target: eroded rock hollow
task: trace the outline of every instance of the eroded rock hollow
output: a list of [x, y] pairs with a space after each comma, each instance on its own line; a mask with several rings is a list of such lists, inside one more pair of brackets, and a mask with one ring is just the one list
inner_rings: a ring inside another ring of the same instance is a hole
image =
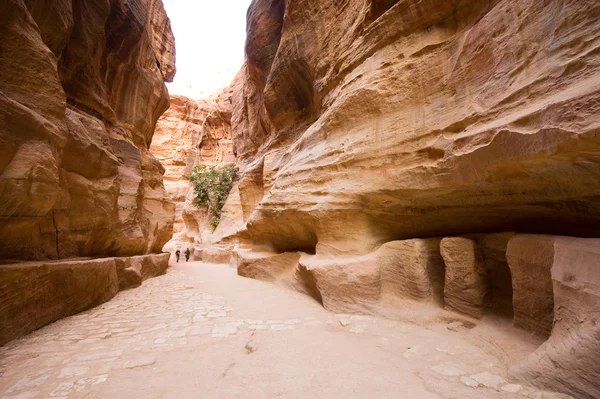
[[225, 205], [224, 219], [211, 238], [219, 249], [233, 251], [232, 261], [241, 275], [271, 281], [308, 293], [331, 311], [369, 313], [424, 321], [442, 308], [469, 318], [473, 323], [490, 316], [509, 321], [514, 328], [548, 340], [527, 359], [521, 359], [512, 367], [513, 377], [582, 397], [600, 397], [600, 369], [589, 356], [596, 354], [600, 322], [600, 264], [596, 237], [600, 237], [600, 5], [595, 1], [379, 1], [255, 0], [249, 8], [245, 64], [233, 83], [232, 139], [242, 174]]
[[164, 83], [172, 80], [175, 73], [175, 48], [169, 20], [160, 0], [107, 1], [69, 0], [55, 2], [14, 0], [0, 2], [0, 167], [0, 264], [0, 328], [0, 344], [61, 318], [108, 300], [120, 289], [139, 285], [143, 279], [163, 273], [167, 267], [169, 254], [158, 254], [172, 235], [174, 207], [163, 186], [164, 169], [149, 151], [157, 119], [169, 106], [168, 92]]

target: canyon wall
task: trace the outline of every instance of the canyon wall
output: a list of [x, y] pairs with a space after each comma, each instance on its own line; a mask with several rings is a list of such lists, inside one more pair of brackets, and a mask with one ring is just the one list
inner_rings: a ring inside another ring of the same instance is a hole
[[600, 397], [600, 369], [593, 361], [600, 331], [600, 263], [596, 237], [600, 237], [600, 6], [593, 0], [508, 1], [418, 0], [254, 0], [249, 9], [245, 63], [234, 82], [232, 126], [233, 146], [242, 172], [225, 206], [222, 221], [212, 238], [217, 245], [233, 250], [232, 261], [241, 275], [279, 283], [310, 295], [331, 311], [369, 313], [416, 320], [432, 314], [419, 303], [465, 316], [475, 323], [489, 315], [509, 320], [519, 331], [525, 331], [547, 340], [535, 353], [512, 367], [513, 377], [582, 397]]
[[163, 246], [172, 236], [174, 207], [165, 190], [163, 182], [164, 169], [149, 151], [157, 119], [170, 105], [165, 82], [172, 81], [175, 73], [175, 46], [169, 20], [160, 0], [64, 0], [51, 2], [31, 0], [0, 1], [0, 170], [0, 345], [59, 319], [96, 306], [112, 298], [118, 291], [140, 285], [144, 279], [166, 273], [170, 254], [160, 254]]
[[160, 0], [108, 1], [65, 0], [51, 3], [32, 0], [0, 2], [0, 180], [0, 259], [21, 260], [38, 260], [106, 256], [129, 256], [159, 252], [172, 235], [173, 204], [168, 198], [162, 182], [163, 166], [148, 152], [157, 119], [169, 106], [169, 96], [164, 82], [173, 80], [175, 72], [175, 48], [169, 20]]
[[184, 251], [188, 246], [192, 251], [197, 247], [201, 247], [203, 242], [209, 242], [213, 229], [210, 224], [209, 216], [206, 209], [196, 207], [193, 203], [195, 196], [193, 187], [186, 177], [196, 165], [220, 165], [235, 164], [235, 159], [231, 137], [231, 88], [226, 88], [211, 98], [196, 100], [177, 95], [171, 95], [171, 106], [158, 121], [150, 151], [161, 163], [165, 168], [164, 181], [168, 195], [175, 204], [174, 236], [164, 247], [164, 251], [174, 251], [177, 247]]

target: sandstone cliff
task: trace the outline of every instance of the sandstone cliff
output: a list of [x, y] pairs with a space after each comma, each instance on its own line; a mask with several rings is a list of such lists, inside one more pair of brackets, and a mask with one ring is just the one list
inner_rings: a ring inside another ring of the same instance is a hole
[[233, 258], [239, 274], [279, 283], [311, 295], [331, 311], [373, 313], [413, 319], [417, 302], [432, 304], [477, 320], [488, 314], [505, 318], [517, 328], [550, 340], [526, 361], [514, 366], [514, 376], [547, 387], [590, 398], [600, 396], [600, 368], [589, 358], [596, 349], [600, 319], [594, 310], [600, 308], [599, 262], [594, 237], [600, 237], [600, 24], [600, 5], [595, 1], [521, 1], [403, 0], [381, 1], [254, 0], [248, 12], [246, 60], [234, 83], [232, 123], [234, 150], [241, 162], [242, 176], [229, 198], [213, 240], [223, 246], [237, 244]]
[[164, 181], [167, 192], [176, 205], [173, 239], [163, 248], [167, 251], [173, 251], [176, 247], [194, 249], [194, 242], [198, 247], [205, 241], [210, 242], [212, 230], [206, 210], [198, 208], [192, 204], [195, 195], [191, 184], [186, 177], [196, 165], [221, 165], [235, 163], [231, 133], [231, 88], [226, 88], [212, 98], [199, 100], [195, 100], [176, 95], [171, 95], [171, 106], [158, 121], [154, 138], [150, 151], [161, 163], [165, 168]]
[[158, 117], [168, 108], [169, 98], [164, 82], [172, 80], [175, 73], [175, 48], [169, 20], [160, 0], [108, 1], [65, 0], [51, 3], [33, 0], [0, 1], [0, 168], [0, 259], [27, 260], [61, 259], [82, 256], [126, 256], [159, 252], [172, 235], [173, 204], [167, 197], [162, 181], [163, 167], [148, 151]]

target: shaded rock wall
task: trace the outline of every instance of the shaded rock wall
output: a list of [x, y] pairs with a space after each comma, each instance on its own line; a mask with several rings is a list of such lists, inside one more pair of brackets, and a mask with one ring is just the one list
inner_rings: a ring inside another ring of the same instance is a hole
[[0, 345], [31, 332], [55, 321], [99, 305], [113, 298], [119, 291], [139, 286], [143, 280], [164, 274], [168, 268], [169, 254], [153, 254], [123, 258], [79, 259], [62, 261], [18, 263], [0, 266]]
[[369, 313], [422, 321], [441, 313], [440, 307], [465, 315], [474, 323], [484, 316], [504, 317], [516, 327], [549, 340], [526, 361], [513, 367], [513, 376], [581, 397], [597, 397], [599, 368], [587, 361], [597, 350], [597, 254], [589, 249], [600, 235], [600, 28], [600, 4], [590, 0], [511, 1], [417, 0], [368, 1], [255, 0], [249, 8], [245, 63], [234, 82], [232, 126], [234, 149], [243, 171], [226, 204], [222, 221], [212, 238], [222, 249], [229, 247], [239, 274], [285, 285], [311, 295], [331, 311]]
[[126, 256], [158, 252], [171, 237], [174, 206], [167, 196], [162, 181], [163, 167], [148, 151], [157, 118], [168, 108], [169, 98], [164, 82], [172, 80], [175, 72], [174, 59], [175, 47], [169, 21], [160, 0], [108, 1], [65, 0], [54, 2], [16, 0], [0, 3], [0, 188], [0, 259], [42, 260], [87, 256]]
[[202, 241], [207, 241], [212, 233], [209, 217], [205, 209], [197, 208], [192, 202], [195, 196], [193, 188], [186, 176], [198, 165], [220, 165], [236, 163], [231, 138], [231, 89], [227, 88], [212, 98], [196, 100], [176, 95], [171, 95], [171, 106], [158, 121], [150, 151], [161, 163], [165, 168], [164, 181], [167, 192], [176, 205], [173, 238], [163, 248], [169, 252], [177, 247], [194, 249], [193, 244], [201, 245]]

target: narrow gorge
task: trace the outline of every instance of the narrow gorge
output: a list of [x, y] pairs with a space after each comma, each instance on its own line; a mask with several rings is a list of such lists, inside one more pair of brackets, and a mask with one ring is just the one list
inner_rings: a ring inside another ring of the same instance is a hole
[[[600, 367], [594, 359], [600, 347], [600, 3], [593, 0], [387, 0], [253, 0], [248, 8], [244, 64], [230, 86], [208, 98], [189, 98], [166, 90], [175, 73], [175, 43], [169, 19], [160, 0], [62, 1], [49, 6], [34, 0], [0, 1], [0, 320], [0, 346], [57, 320], [97, 306], [152, 277], [176, 278], [201, 264], [208, 271], [193, 284], [176, 282], [180, 294], [221, 281], [217, 270], [233, 268], [237, 275], [269, 283], [299, 304], [290, 305], [289, 322], [270, 322], [273, 331], [301, 323], [291, 316], [303, 299], [358, 335], [367, 328], [355, 320], [402, 323], [398, 335], [418, 325], [425, 343], [430, 334], [440, 334], [431, 359], [450, 353], [450, 343], [459, 338], [465, 354], [467, 343], [494, 360], [485, 372], [471, 375], [453, 362], [431, 365], [420, 358], [429, 344], [418, 342], [385, 352], [388, 362], [425, 362], [413, 369], [405, 397], [600, 398]], [[237, 174], [216, 228], [212, 226], [207, 208], [195, 205], [196, 192], [187, 177], [197, 165], [236, 166]], [[244, 356], [253, 356], [255, 334], [267, 334], [268, 324], [241, 317], [211, 329], [214, 339], [249, 333]], [[204, 293], [198, 297], [208, 304], [205, 313], [193, 315], [185, 333], [152, 337], [155, 352], [195, 330], [192, 323], [231, 315], [218, 297]], [[271, 311], [275, 292], [246, 305], [258, 313]], [[193, 262], [177, 266], [170, 254], [190, 248]], [[262, 390], [265, 397], [301, 397], [299, 392]], [[248, 396], [219, 387], [214, 397]], [[318, 390], [304, 394], [315, 397], [332, 397]], [[171, 321], [156, 314], [158, 327]], [[247, 285], [248, 293], [269, 285]], [[382, 397], [400, 397], [391, 388]], [[350, 397], [366, 397], [358, 387]], [[237, 359], [218, 378], [225, 379]], [[153, 279], [154, 292], [163, 280]]]

